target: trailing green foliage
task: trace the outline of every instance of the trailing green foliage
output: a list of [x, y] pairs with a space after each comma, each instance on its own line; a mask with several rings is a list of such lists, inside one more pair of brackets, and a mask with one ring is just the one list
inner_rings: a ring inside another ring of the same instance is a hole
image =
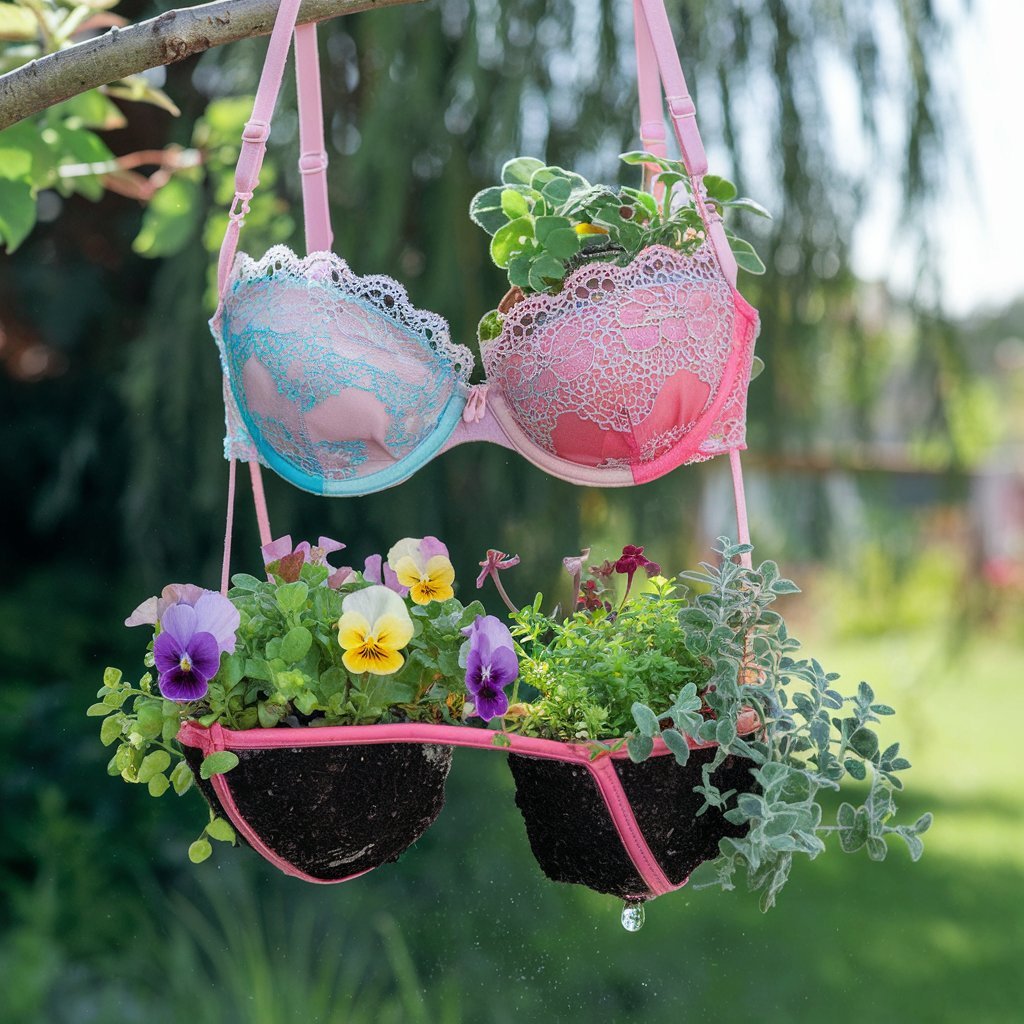
[[[541, 612], [541, 598], [513, 615], [513, 634], [521, 647], [520, 680], [538, 696], [525, 702], [518, 690], [503, 724], [507, 732], [593, 743], [595, 755], [625, 746], [634, 762], [649, 758], [659, 737], [681, 766], [688, 763], [690, 747], [686, 737], [717, 746], [697, 788], [706, 808], [719, 808], [731, 823], [749, 826], [743, 839], [722, 839], [719, 857], [710, 865], [718, 884], [728, 889], [738, 868], [745, 868], [750, 889], [760, 892], [762, 910], [770, 909], [789, 875], [794, 853], [816, 858], [833, 832], [845, 853], [865, 849], [872, 861], [886, 858], [888, 835], [899, 835], [916, 861], [924, 850], [920, 837], [932, 823], [928, 813], [910, 825], [894, 824], [894, 792], [903, 788], [898, 774], [911, 766], [896, 742], [882, 749], [872, 726], [894, 709], [876, 700], [872, 687], [861, 681], [854, 696], [845, 696], [833, 686], [838, 676], [824, 671], [817, 661], [794, 659], [800, 643], [790, 636], [782, 616], [770, 607], [778, 597], [799, 592], [771, 560], [749, 569], [735, 561], [752, 549], [720, 537], [716, 549], [722, 560], [677, 577], [701, 588], [696, 594], [656, 574], [651, 581], [653, 592], [623, 597], [616, 607], [607, 598], [612, 593], [602, 582], [622, 566], [593, 567], [577, 601], [585, 607], [566, 618]], [[760, 792], [741, 794], [716, 788], [711, 777], [728, 757], [748, 758]], [[834, 824], [825, 824], [821, 794], [849, 782], [869, 784], [867, 790], [839, 806]]]
[[[834, 831], [844, 852], [866, 849], [871, 860], [883, 860], [888, 852], [886, 837], [895, 834], [904, 840], [914, 861], [924, 851], [920, 836], [931, 826], [931, 814], [924, 814], [911, 825], [892, 824], [896, 808], [892, 793], [903, 788], [898, 773], [910, 767], [896, 742], [882, 750], [872, 725], [895, 711], [876, 700], [871, 686], [861, 681], [854, 695], [844, 695], [833, 686], [839, 676], [825, 672], [816, 660], [794, 660], [800, 643], [789, 635], [783, 617], [769, 607], [779, 597], [799, 590], [770, 560], [751, 570], [733, 561], [751, 548], [719, 538], [720, 564], [702, 563], [699, 571], [680, 574], [682, 578], [707, 587], [681, 615], [691, 651], [699, 652], [711, 672], [700, 699], [714, 717], [698, 721], [692, 693], [682, 692], [674, 705], [635, 709], [636, 726], [642, 735], [661, 735], [682, 762], [687, 755], [668, 739], [675, 727], [718, 745], [714, 759], [702, 768], [704, 806], [722, 808], [728, 821], [750, 827], [743, 839], [722, 839], [719, 858], [712, 864], [716, 883], [729, 890], [737, 868], [745, 868], [749, 889], [759, 892], [762, 910], [770, 909], [789, 876], [794, 854], [802, 853], [813, 859], [825, 849], [825, 838]], [[750, 759], [762, 792], [739, 795], [720, 791], [711, 781], [712, 773], [732, 754]], [[823, 824], [822, 790], [839, 790], [845, 781], [869, 782], [868, 792], [840, 805], [834, 824]], [[762, 727], [744, 737], [735, 728], [747, 708], [757, 711]], [[650, 730], [651, 717], [658, 717], [658, 730]]]

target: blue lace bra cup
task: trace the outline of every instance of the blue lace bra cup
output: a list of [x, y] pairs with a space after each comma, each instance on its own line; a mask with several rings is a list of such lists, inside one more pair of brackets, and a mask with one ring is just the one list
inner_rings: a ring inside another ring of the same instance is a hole
[[453, 342], [442, 317], [413, 308], [403, 287], [388, 277], [359, 277], [336, 255], [319, 252], [303, 259], [279, 245], [257, 262], [240, 253], [227, 292], [211, 326], [221, 351], [228, 415], [227, 456], [240, 458], [255, 457], [291, 483], [313, 493], [338, 496], [363, 494], [399, 483], [414, 473], [441, 449], [461, 419], [474, 360], [468, 349]]

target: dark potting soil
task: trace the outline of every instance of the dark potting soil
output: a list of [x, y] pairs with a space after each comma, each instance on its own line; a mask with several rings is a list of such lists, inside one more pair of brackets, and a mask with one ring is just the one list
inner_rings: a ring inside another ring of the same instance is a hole
[[[657, 756], [640, 763], [624, 760], [616, 761], [615, 768], [644, 837], [663, 871], [673, 884], [680, 884], [700, 864], [717, 856], [719, 839], [727, 837], [739, 838], [746, 834], [747, 827], [730, 824], [719, 809], [710, 808], [698, 817], [697, 813], [704, 801], [703, 796], [692, 789], [702, 781], [701, 769], [714, 758], [715, 749], [691, 750], [686, 767], [680, 767], [673, 756]], [[750, 773], [753, 763], [746, 759], [729, 755], [712, 776], [712, 781], [721, 791], [753, 792], [758, 784]]]
[[[307, 747], [236, 751], [240, 763], [225, 776], [242, 817], [272, 851], [295, 867], [317, 879], [337, 880], [396, 860], [435, 821], [444, 804], [446, 778], [451, 765], [452, 747], [398, 743], [336, 747]], [[196, 748], [184, 747], [185, 756], [206, 799], [223, 815], [211, 783], [197, 776], [203, 754]]]
[[593, 776], [581, 765], [514, 754], [510, 754], [508, 760], [516, 785], [516, 803], [523, 815], [531, 848], [543, 872], [554, 881], [583, 884], [599, 892], [627, 899], [641, 899], [648, 895], [648, 889], [622, 845]]
[[[650, 893], [626, 852], [591, 773], [579, 765], [512, 754], [508, 758], [516, 786], [516, 803], [523, 815], [532, 850], [546, 876], [556, 881], [584, 884], [593, 890], [629, 900], [650, 898]], [[692, 789], [701, 782], [701, 768], [714, 757], [714, 749], [692, 751], [687, 766], [681, 768], [672, 756], [656, 756], [638, 764], [623, 759], [615, 762], [616, 771], [650, 849], [673, 885], [681, 883], [699, 864], [716, 856], [719, 838], [745, 835], [745, 828], [729, 824], [717, 809], [695, 817], [704, 799]], [[730, 756], [712, 776], [718, 788], [751, 791], [757, 788], [747, 760]]]

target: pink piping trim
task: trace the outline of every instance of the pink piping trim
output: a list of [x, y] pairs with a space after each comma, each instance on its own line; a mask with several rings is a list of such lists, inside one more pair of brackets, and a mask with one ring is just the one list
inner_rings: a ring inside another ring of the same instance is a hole
[[324, 879], [315, 877], [301, 871], [270, 848], [249, 825], [237, 806], [228, 782], [223, 775], [214, 775], [210, 780], [217, 796], [225, 812], [236, 830], [260, 856], [286, 874], [304, 881], [319, 884], [337, 884], [354, 879], [369, 872], [372, 867], [338, 879]]
[[[224, 810], [234, 827], [257, 853], [274, 866], [286, 874], [304, 881], [319, 884], [336, 884], [356, 878], [373, 869], [369, 869], [336, 879], [323, 879], [312, 876], [297, 868], [270, 848], [250, 826], [238, 807], [228, 781], [223, 774], [211, 776], [210, 782]], [[214, 724], [206, 733], [201, 749], [205, 755], [214, 751], [227, 749], [223, 739], [224, 729], [218, 724]]]
[[[675, 886], [665, 875], [645, 839], [611, 762], [629, 757], [625, 749], [593, 756], [589, 746], [504, 733], [507, 745], [495, 745], [494, 738], [500, 734], [492, 730], [460, 726], [408, 723], [362, 726], [311, 727], [303, 730], [277, 729], [228, 730], [217, 724], [208, 728], [187, 720], [179, 729], [178, 740], [185, 745], [199, 748], [205, 755], [217, 750], [252, 750], [408, 742], [433, 743], [519, 753], [540, 758], [582, 764], [589, 770], [613, 821], [622, 846], [654, 897], [686, 885], [687, 878]], [[210, 781], [232, 824], [261, 856], [287, 874], [319, 884], [335, 884], [357, 877], [361, 872], [339, 879], [325, 880], [306, 875], [270, 849], [246, 822], [233, 798], [227, 778], [216, 774]], [[752, 710], [742, 714], [737, 729], [742, 735], [755, 729], [759, 720]], [[687, 736], [690, 749], [706, 749], [718, 745], [713, 742], [701, 742]], [[664, 756], [670, 752], [659, 737], [654, 743], [654, 756]]]
[[623, 789], [611, 759], [605, 758], [589, 763], [588, 767], [608, 810], [625, 851], [653, 896], [660, 896], [676, 888], [664, 873], [646, 840]]

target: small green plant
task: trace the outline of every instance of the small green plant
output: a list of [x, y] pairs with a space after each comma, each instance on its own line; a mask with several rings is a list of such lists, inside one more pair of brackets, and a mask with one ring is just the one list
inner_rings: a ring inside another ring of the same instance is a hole
[[[650, 193], [631, 187], [593, 184], [574, 172], [526, 156], [510, 160], [502, 167], [501, 184], [482, 190], [471, 200], [470, 218], [491, 236], [490, 253], [495, 265], [507, 271], [510, 286], [521, 294], [559, 291], [567, 274], [586, 263], [597, 261], [626, 265], [642, 250], [657, 243], [691, 254], [705, 241], [704, 225], [693, 202], [691, 180], [682, 163], [639, 151], [622, 155], [624, 163], [659, 167], [655, 180], [663, 192], [660, 202]], [[723, 178], [708, 174], [704, 179], [708, 205], [718, 212], [742, 209], [768, 218], [768, 212], [753, 200], [739, 196], [735, 185]], [[738, 264], [751, 273], [763, 273], [765, 268], [751, 244], [725, 229]], [[482, 342], [499, 335], [504, 309], [494, 310], [483, 318], [479, 331]]]
[[[873, 726], [894, 709], [877, 701], [871, 687], [862, 681], [853, 695], [843, 695], [817, 661], [795, 658], [800, 646], [773, 605], [779, 597], [799, 592], [771, 560], [751, 569], [735, 561], [752, 549], [719, 537], [719, 561], [667, 581], [641, 547], [627, 546], [617, 562], [583, 568], [589, 550], [565, 563], [573, 577], [573, 613], [546, 615], [541, 610], [542, 597], [512, 615], [512, 633], [518, 644], [520, 677], [501, 725], [506, 732], [590, 743], [596, 757], [625, 745], [633, 762], [646, 761], [659, 738], [682, 766], [691, 756], [686, 737], [717, 745], [713, 759], [702, 766], [699, 792], [706, 808], [719, 808], [731, 823], [748, 827], [744, 837], [722, 839], [719, 856], [710, 866], [717, 884], [729, 890], [738, 869], [745, 869], [749, 888], [760, 893], [762, 910], [770, 908], [788, 878], [795, 853], [815, 858], [833, 833], [846, 853], [865, 849], [872, 861], [886, 858], [888, 835], [900, 836], [916, 861], [924, 850], [920, 836], [932, 823], [928, 813], [909, 825], [894, 823], [896, 791], [903, 789], [899, 774], [911, 766], [896, 742], [882, 749]], [[711, 776], [730, 756], [749, 760], [759, 792], [737, 794], [716, 788]], [[822, 791], [838, 791], [850, 783], [867, 785], [839, 805], [834, 823], [825, 823]], [[634, 574], [643, 567], [650, 578], [650, 591], [630, 596]], [[624, 596], [616, 598], [612, 583], [618, 574], [627, 576]]]

